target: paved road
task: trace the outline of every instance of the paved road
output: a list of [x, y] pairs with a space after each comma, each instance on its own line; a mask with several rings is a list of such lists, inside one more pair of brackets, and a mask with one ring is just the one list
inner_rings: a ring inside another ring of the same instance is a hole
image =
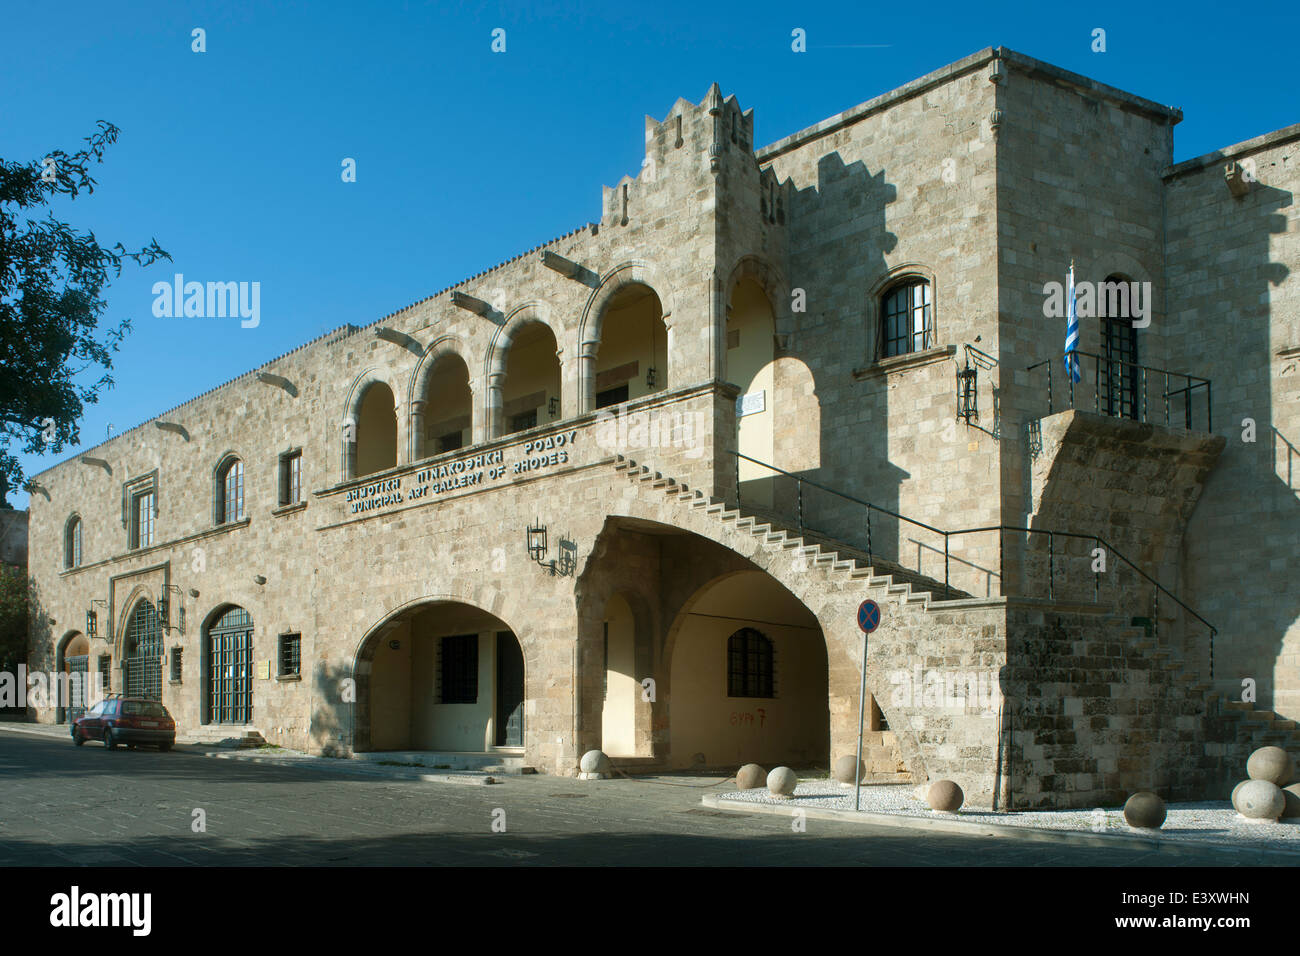
[[[685, 776], [588, 782], [554, 777], [509, 777], [498, 786], [417, 783], [152, 751], [108, 751], [94, 743], [77, 749], [69, 741], [0, 730], [0, 866], [65, 865], [522, 865], [1000, 865], [1045, 866], [1132, 865], [1259, 865], [1216, 853], [1179, 857], [1146, 850], [1064, 846], [809, 819], [806, 833], [793, 832], [789, 820], [776, 816], [726, 813], [700, 807], [700, 796], [727, 783], [721, 779]], [[192, 832], [194, 809], [206, 814], [206, 832]], [[492, 831], [499, 810], [504, 810], [506, 833]]]

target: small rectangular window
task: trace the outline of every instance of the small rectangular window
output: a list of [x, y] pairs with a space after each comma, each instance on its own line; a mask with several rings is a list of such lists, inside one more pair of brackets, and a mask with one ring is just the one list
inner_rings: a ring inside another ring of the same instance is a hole
[[440, 699], [443, 704], [477, 703], [478, 693], [478, 634], [469, 634], [443, 637], [440, 642], [440, 656], [439, 671], [441, 691]]
[[101, 690], [103, 694], [107, 694], [111, 692], [111, 659], [110, 655], [100, 655], [98, 659], [98, 667], [102, 682], [102, 686]]
[[439, 438], [439, 452], [447, 452], [459, 449], [463, 446], [463, 429], [445, 434]]
[[280, 460], [280, 484], [279, 505], [284, 506], [299, 503], [302, 499], [302, 457], [300, 451], [295, 451], [282, 456]]
[[623, 384], [600, 392], [595, 396], [595, 404], [597, 409], [619, 404], [628, 400], [629, 396], [629, 388], [628, 383]]
[[293, 677], [300, 676], [301, 668], [301, 635], [296, 633], [279, 635], [279, 677]]
[[533, 409], [528, 411], [514, 416], [511, 422], [511, 431], [515, 432], [535, 427], [537, 423], [537, 409]]
[[183, 666], [182, 665], [183, 649], [179, 647], [175, 647], [171, 649], [170, 662], [170, 680], [174, 683], [180, 683], [182, 679]]

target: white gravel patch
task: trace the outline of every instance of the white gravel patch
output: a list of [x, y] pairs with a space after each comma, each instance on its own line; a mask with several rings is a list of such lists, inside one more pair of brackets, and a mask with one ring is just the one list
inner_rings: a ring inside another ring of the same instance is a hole
[[[1245, 821], [1225, 800], [1168, 804], [1167, 820], [1159, 832], [1128, 827], [1121, 809], [1077, 810], [1047, 810], [1000, 812], [963, 808], [955, 814], [936, 813], [922, 800], [915, 797], [915, 785], [863, 785], [861, 793], [861, 812], [919, 818], [944, 819], [1025, 827], [1043, 830], [1124, 833], [1180, 842], [1192, 842], [1285, 849], [1300, 851], [1300, 819], [1258, 824]], [[785, 799], [772, 798], [765, 788], [718, 794], [719, 801], [848, 811], [853, 812], [854, 788], [834, 781], [800, 781], [793, 796]]]

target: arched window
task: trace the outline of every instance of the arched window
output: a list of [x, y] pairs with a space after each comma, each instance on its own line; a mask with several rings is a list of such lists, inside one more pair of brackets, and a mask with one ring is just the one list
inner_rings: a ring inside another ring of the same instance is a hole
[[82, 562], [82, 522], [79, 516], [75, 515], [69, 519], [65, 531], [65, 569], [73, 569], [80, 567]]
[[881, 301], [881, 317], [879, 357], [887, 357], [922, 351], [933, 347], [935, 343], [930, 282], [918, 277], [911, 277], [886, 290]]
[[220, 466], [217, 476], [216, 517], [219, 524], [239, 521], [243, 519], [245, 514], [244, 472], [243, 462], [237, 458], [230, 458]]
[[728, 697], [774, 698], [773, 644], [765, 635], [753, 628], [743, 628], [730, 635], [727, 646], [728, 662]]

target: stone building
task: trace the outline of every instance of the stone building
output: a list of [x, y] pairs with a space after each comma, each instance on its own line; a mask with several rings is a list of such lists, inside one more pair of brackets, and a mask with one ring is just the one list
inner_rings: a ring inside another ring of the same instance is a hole
[[[1293, 747], [1300, 700], [1299, 308], [1298, 125], [1175, 166], [1171, 147], [1180, 112], [1001, 48], [986, 49], [764, 148], [753, 143], [753, 114], [717, 87], [646, 122], [644, 167], [605, 191], [601, 218], [364, 327], [344, 326], [36, 476], [31, 499], [31, 569], [39, 599], [32, 658], [59, 669], [74, 646], [121, 691], [159, 696], [191, 735], [257, 730], [270, 742], [324, 753], [439, 752], [445, 761], [511, 763], [567, 775], [596, 747], [626, 770], [784, 764], [819, 767], [856, 749], [863, 647], [856, 609], [869, 598], [883, 609], [867, 653], [866, 757], [872, 774], [956, 780], [978, 806], [1095, 806], [1150, 787], [1172, 798], [1225, 794], [1251, 747], [1270, 741]], [[1069, 264], [1109, 308], [1081, 308], [1080, 381], [1071, 382], [1061, 361], [1066, 318], [1052, 313], [1048, 283], [1064, 281]]]

